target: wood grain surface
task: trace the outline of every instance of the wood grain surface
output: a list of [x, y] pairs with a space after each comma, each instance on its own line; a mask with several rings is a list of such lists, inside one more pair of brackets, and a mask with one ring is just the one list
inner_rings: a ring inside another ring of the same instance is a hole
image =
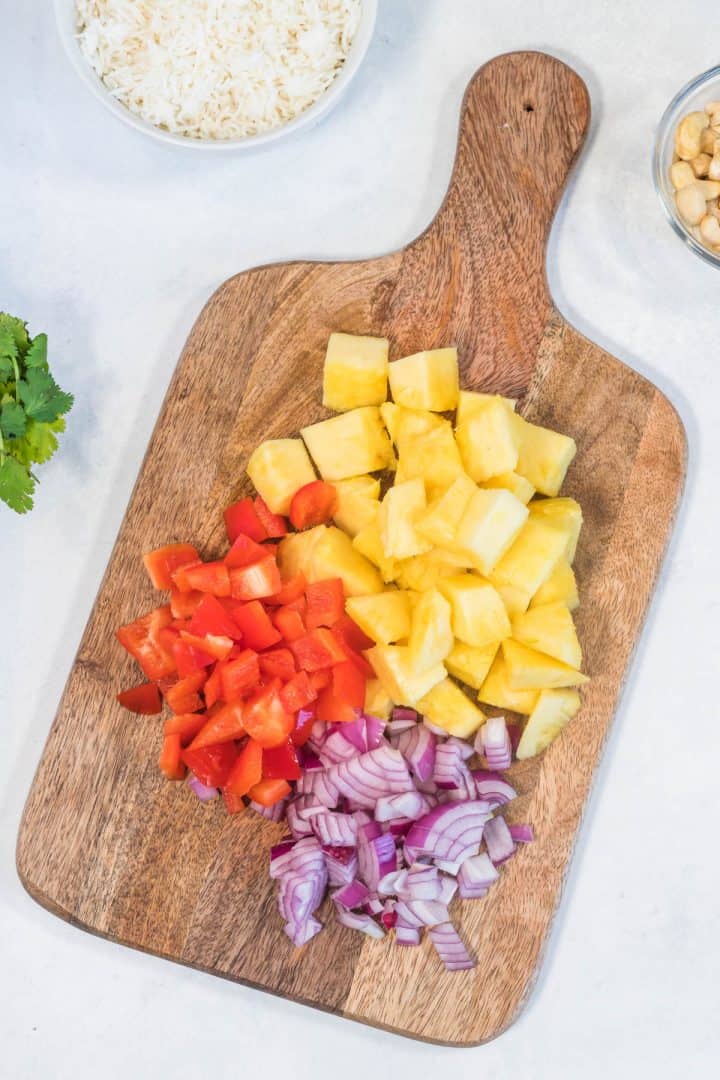
[[[589, 100], [583, 81], [565, 65], [541, 53], [517, 53], [496, 58], [476, 73], [464, 99], [456, 163], [447, 198], [429, 229], [405, 249], [375, 260], [333, 264], [300, 262], [259, 268], [230, 279], [210, 300], [191, 333], [169, 391], [28, 799], [18, 844], [18, 872], [31, 895], [55, 914], [109, 939], [405, 1035], [457, 1045], [473, 1045], [498, 1035], [516, 1018], [533, 984], [586, 801], [667, 541], [684, 477], [685, 433], [673, 408], [653, 385], [580, 335], [554, 310], [543, 270], [547, 235], [559, 198], [589, 124]], [[576, 562], [582, 598], [578, 624], [591, 681], [580, 714], [542, 757], [513, 766], [512, 777], [522, 793], [507, 816], [532, 822], [537, 841], [518, 852], [484, 901], [456, 903], [453, 913], [479, 961], [475, 971], [444, 974], [429, 942], [414, 950], [374, 941], [330, 921], [326, 930], [300, 951], [293, 948], [282, 931], [268, 869], [268, 850], [282, 830], [251, 814], [229, 817], [220, 801], [203, 807], [182, 785], [167, 783], [157, 774], [158, 719], [128, 716], [115, 702], [115, 692], [135, 678], [133, 664], [116, 643], [114, 628], [155, 604], [139, 553], [166, 542], [191, 540], [210, 557], [224, 542], [221, 509], [249, 487], [243, 472], [249, 453], [262, 438], [287, 436], [324, 415], [319, 403], [323, 355], [328, 335], [334, 330], [389, 336], [392, 359], [418, 349], [456, 343], [464, 386], [521, 397], [521, 413], [572, 435], [580, 448], [563, 490], [581, 501], [586, 519]]]

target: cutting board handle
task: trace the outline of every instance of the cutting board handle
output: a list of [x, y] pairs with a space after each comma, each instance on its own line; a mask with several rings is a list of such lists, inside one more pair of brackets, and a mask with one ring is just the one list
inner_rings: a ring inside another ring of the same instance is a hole
[[[393, 311], [412, 310], [411, 330], [402, 348], [427, 348], [429, 342], [441, 344], [451, 328], [459, 346], [463, 346], [463, 327], [448, 327], [449, 313], [461, 309], [473, 311], [472, 341], [477, 358], [477, 376], [486, 380], [493, 370], [505, 383], [496, 389], [522, 393], [534, 368], [539, 343], [551, 305], [545, 272], [546, 242], [557, 205], [588, 128], [590, 116], [589, 94], [583, 80], [564, 63], [542, 52], [514, 52], [493, 59], [478, 70], [468, 86], [463, 103], [455, 165], [446, 198], [432, 224], [410, 247], [404, 257], [428, 268], [424, 290], [417, 289], [417, 273], [404, 276], [413, 283], [414, 295], [402, 290], [393, 297]], [[458, 294], [467, 293], [467, 303], [458, 305]], [[471, 359], [466, 374], [472, 378], [475, 361]]]

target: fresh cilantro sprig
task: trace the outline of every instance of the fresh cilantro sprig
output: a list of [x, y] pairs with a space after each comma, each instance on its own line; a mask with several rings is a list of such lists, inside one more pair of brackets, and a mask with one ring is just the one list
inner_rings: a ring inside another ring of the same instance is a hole
[[73, 396], [62, 391], [50, 373], [47, 358], [47, 336], [41, 333], [31, 340], [25, 322], [0, 312], [0, 498], [13, 510], [21, 514], [31, 510], [37, 478], [32, 471], [32, 466], [48, 461], [58, 447], [57, 435], [65, 429], [64, 416], [73, 406]]

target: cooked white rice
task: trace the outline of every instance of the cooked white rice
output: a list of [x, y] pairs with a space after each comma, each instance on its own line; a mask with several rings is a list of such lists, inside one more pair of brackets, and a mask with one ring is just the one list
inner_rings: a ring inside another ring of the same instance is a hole
[[76, 0], [80, 49], [109, 91], [130, 111], [160, 128], [196, 139], [237, 139], [267, 131], [290, 121], [314, 103], [330, 85], [345, 61], [359, 22], [361, 0]]

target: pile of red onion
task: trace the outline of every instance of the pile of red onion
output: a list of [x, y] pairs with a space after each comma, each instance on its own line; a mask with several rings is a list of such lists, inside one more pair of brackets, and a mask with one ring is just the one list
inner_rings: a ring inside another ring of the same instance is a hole
[[[378, 939], [393, 929], [399, 945], [418, 946], [424, 928], [448, 970], [471, 968], [475, 963], [452, 923], [448, 907], [455, 894], [464, 899], [482, 898], [498, 876], [498, 867], [515, 853], [516, 844], [532, 841], [532, 829], [526, 825], [509, 826], [495, 811], [516, 796], [514, 788], [497, 772], [510, 766], [512, 749], [504, 718], [492, 718], [481, 728], [473, 746], [423, 722], [413, 710], [397, 707], [388, 723], [364, 714], [349, 724], [316, 724], [304, 750], [303, 773], [292, 798], [270, 809], [250, 804], [260, 813], [274, 821], [286, 821], [291, 835], [272, 848], [270, 874], [279, 884], [278, 902], [287, 935], [300, 947], [323, 928], [316, 914], [329, 889], [338, 922]], [[489, 772], [468, 767], [473, 754], [484, 756]]]

